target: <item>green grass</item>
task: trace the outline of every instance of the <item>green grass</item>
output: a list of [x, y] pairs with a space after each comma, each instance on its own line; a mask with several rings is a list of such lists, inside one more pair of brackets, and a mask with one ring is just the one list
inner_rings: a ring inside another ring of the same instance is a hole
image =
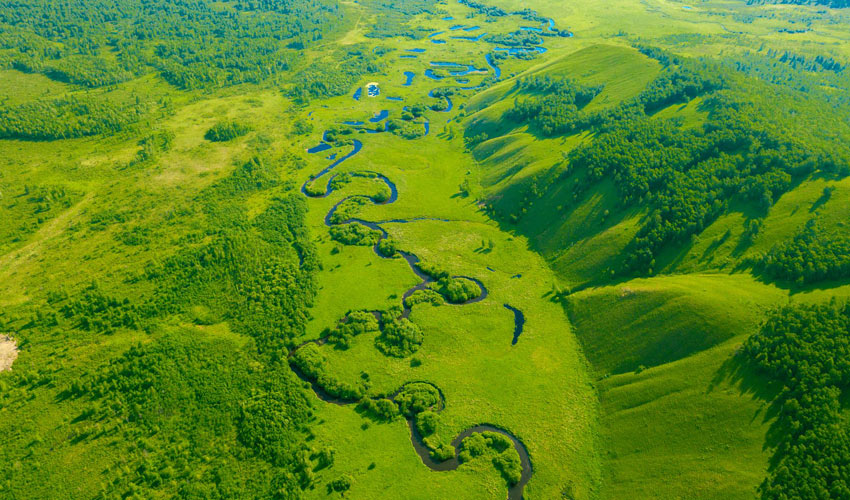
[[705, 274], [687, 274], [634, 280], [617, 285], [589, 289], [570, 296], [567, 301], [569, 313], [587, 357], [599, 374], [622, 373], [672, 362], [711, 348], [729, 339], [754, 332], [767, 311], [784, 298], [786, 294], [778, 289], [760, 284], [747, 275]]
[[601, 498], [751, 498], [766, 472], [770, 450], [765, 448], [766, 432], [773, 418], [767, 411], [773, 392], [758, 375], [742, 367], [733, 356], [743, 339], [756, 331], [767, 310], [787, 302], [787, 295], [779, 289], [761, 284], [746, 275], [707, 275], [693, 274], [634, 280], [615, 286], [585, 290], [567, 298], [567, 307], [586, 355], [597, 373], [604, 376], [597, 385], [600, 394], [603, 428], [604, 485]]
[[[321, 484], [332, 480], [344, 473], [349, 474], [354, 480], [348, 496], [352, 498], [408, 498], [412, 499], [451, 498], [467, 499], [488, 498], [501, 498], [504, 494], [504, 481], [490, 463], [471, 462], [462, 466], [457, 470], [446, 472], [434, 472], [423, 466], [410, 441], [410, 432], [405, 421], [399, 418], [389, 423], [379, 423], [363, 417], [349, 407], [322, 405], [317, 412], [318, 422], [314, 430], [316, 444], [333, 447], [336, 451], [333, 467], [318, 471], [316, 475]], [[330, 497], [323, 486], [307, 491], [305, 497], [319, 499]]]
[[[447, 407], [442, 413], [438, 442], [447, 443], [466, 427], [485, 422], [503, 426], [524, 441], [535, 464], [535, 473], [526, 490], [527, 498], [548, 498], [569, 482], [579, 491], [590, 491], [599, 474], [593, 446], [595, 431], [592, 396], [572, 335], [564, 335], [570, 327], [560, 306], [546, 298], [555, 279], [540, 257], [529, 251], [526, 240], [503, 233], [480, 213], [473, 199], [459, 196], [459, 186], [472, 171], [457, 166], [464, 164], [459, 140], [447, 142], [432, 134], [418, 141], [424, 146], [413, 149], [397, 138], [384, 134], [358, 136], [364, 143], [362, 151], [339, 167], [340, 171], [377, 170], [397, 183], [400, 198], [393, 205], [364, 207], [358, 216], [368, 220], [422, 217], [445, 218], [452, 222], [432, 221], [384, 225], [401, 248], [454, 273], [475, 277], [486, 284], [491, 295], [483, 302], [466, 306], [417, 306], [410, 318], [422, 326], [425, 336], [422, 348], [414, 355], [423, 365], [411, 368], [409, 359], [386, 359], [375, 347], [373, 338], [357, 338], [348, 352], [324, 346], [329, 370], [344, 380], [357, 381], [362, 371], [368, 372], [376, 392], [393, 392], [403, 381], [424, 379], [434, 382], [446, 393]], [[306, 337], [314, 336], [337, 322], [348, 309], [377, 309], [399, 304], [404, 291], [419, 282], [402, 260], [379, 259], [370, 248], [345, 247], [335, 254], [322, 219], [329, 208], [348, 194], [370, 192], [352, 184], [324, 199], [310, 199], [310, 219], [325, 269], [319, 276], [321, 288]], [[512, 347], [513, 315], [501, 305], [506, 302], [524, 311], [527, 323], [518, 345]], [[341, 98], [343, 116], [357, 109], [360, 117], [374, 111], [369, 102], [359, 103]], [[482, 242], [494, 240], [494, 251], [482, 252]], [[566, 470], [555, 465], [564, 459], [577, 465]], [[439, 493], [430, 485], [419, 487], [433, 496]], [[567, 396], [550, 401], [543, 395], [555, 393]], [[338, 469], [360, 467], [355, 459]], [[351, 440], [369, 439], [368, 433]], [[504, 481], [495, 482], [504, 491]]]
[[600, 497], [605, 499], [636, 498], [747, 499], [757, 497], [756, 488], [766, 475], [771, 451], [765, 448], [766, 438], [772, 419], [768, 402], [774, 393], [757, 374], [745, 372], [730, 380], [724, 379], [722, 369], [734, 363], [733, 356], [744, 335], [690, 357], [636, 374], [632, 373], [614, 376], [599, 383], [605, 456], [603, 489]]
[[76, 90], [74, 86], [54, 81], [42, 75], [25, 73], [15, 70], [5, 69], [0, 71], [0, 100], [12, 105], [24, 103], [42, 98], [58, 96]]
[[[483, 280], [491, 294], [484, 302], [463, 306], [415, 306], [411, 319], [422, 326], [425, 337], [422, 348], [413, 356], [421, 361], [421, 366], [411, 367], [409, 359], [384, 358], [375, 348], [373, 336], [357, 337], [348, 351], [336, 351], [330, 345], [323, 348], [329, 369], [344, 380], [354, 382], [366, 371], [375, 393], [393, 392], [404, 380], [426, 380], [435, 383], [445, 394], [448, 406], [440, 415], [441, 423], [436, 442], [449, 443], [461, 430], [479, 423], [493, 423], [504, 427], [524, 441], [535, 464], [535, 471], [527, 491], [528, 497], [548, 498], [569, 482], [582, 489], [598, 471], [594, 470], [592, 403], [582, 364], [571, 336], [563, 334], [570, 328], [559, 306], [541, 297], [547, 293], [553, 279], [540, 258], [528, 253], [521, 240], [507, 238], [493, 226], [473, 223], [454, 224], [435, 222], [391, 225], [389, 231], [405, 250], [412, 251], [428, 262], [435, 262], [452, 273], [469, 275]], [[501, 306], [505, 302], [522, 310], [526, 318], [525, 329], [517, 345], [511, 346], [513, 315]], [[495, 240], [495, 249], [490, 253], [475, 252], [482, 238]], [[575, 465], [568, 470], [557, 467], [555, 456]], [[555, 393], [562, 395], [551, 400], [544, 395]], [[404, 286], [395, 286], [398, 297], [404, 290]], [[522, 278], [513, 279], [509, 276], [522, 273]]]
[[[490, 422], [511, 432], [525, 443], [535, 469], [524, 498], [551, 499], [571, 488], [576, 499], [669, 498], [752, 499], [768, 468], [771, 387], [736, 362], [735, 350], [773, 307], [789, 301], [813, 302], [850, 297], [850, 285], [840, 283], [787, 290], [756, 280], [742, 264], [794, 235], [816, 214], [828, 229], [843, 229], [849, 214], [850, 180], [805, 179], [764, 214], [738, 200], [697, 238], [668, 248], [659, 258], [661, 276], [583, 289], [561, 300], [556, 292], [608, 280], [647, 214], [639, 208], [621, 208], [614, 182], [607, 178], [573, 200], [572, 188], [586, 173], [570, 172], [555, 189], [530, 204], [517, 224], [497, 224], [482, 211], [481, 199], [506, 212], [522, 205], [530, 185], [563, 173], [565, 153], [594, 138], [585, 134], [547, 139], [501, 119], [518, 96], [513, 77], [529, 75], [567, 76], [585, 85], [605, 85], [587, 109], [596, 111], [637, 95], [659, 72], [659, 64], [626, 45], [637, 38], [690, 56], [754, 50], [763, 39], [772, 47], [805, 52], [847, 53], [846, 36], [819, 13], [792, 6], [750, 6], [712, 0], [685, 10], [681, 1], [657, 0], [557, 5], [537, 1], [497, 0], [493, 3], [514, 9], [531, 7], [577, 33], [575, 38], [547, 38], [548, 52], [535, 61], [504, 60], [502, 81], [482, 92], [455, 95], [451, 113], [427, 112], [431, 135], [411, 141], [389, 134], [355, 134], [365, 147], [335, 172], [378, 171], [396, 183], [400, 198], [391, 205], [366, 205], [356, 215], [367, 220], [426, 217], [448, 220], [383, 224], [400, 248], [451, 272], [480, 279], [490, 292], [487, 300], [471, 305], [416, 306], [410, 318], [424, 330], [424, 342], [413, 358], [387, 358], [376, 349], [373, 336], [357, 337], [346, 352], [323, 346], [327, 371], [348, 382], [368, 373], [373, 393], [391, 392], [407, 381], [428, 380], [442, 389], [447, 403], [430, 446], [444, 445], [469, 426]], [[386, 108], [395, 119], [406, 104], [435, 102], [426, 93], [454, 79], [436, 82], [422, 76], [428, 61], [461, 61], [484, 67], [484, 43], [433, 44], [426, 40], [365, 38], [372, 16], [369, 5], [346, 2], [340, 26], [306, 51], [297, 69], [329, 58], [333, 50], [359, 43], [390, 48], [379, 73], [364, 75], [358, 85], [377, 80], [382, 95], [354, 101], [349, 94], [295, 106], [280, 91], [298, 83], [282, 80], [266, 87], [245, 85], [209, 93], [179, 92], [150, 75], [94, 92], [119, 101], [145, 95], [158, 104], [140, 130], [173, 132], [173, 146], [150, 163], [134, 165], [141, 137], [134, 130], [115, 136], [44, 142], [0, 141], [0, 333], [13, 328], [22, 348], [13, 370], [34, 382], [10, 389], [0, 408], [0, 431], [5, 437], [0, 495], [16, 498], [92, 498], [111, 480], [136, 474], [128, 465], [133, 452], [120, 433], [96, 439], [76, 439], [92, 424], [73, 421], [86, 409], [82, 402], [57, 397], [68, 384], [121, 355], [133, 344], [155, 342], [160, 334], [120, 329], [111, 335], [24, 327], [45, 304], [46, 291], [62, 288], [72, 293], [94, 280], [109, 292], [135, 299], [151, 292], [151, 285], [134, 281], [148, 264], [211, 240], [219, 228], [207, 226], [198, 204], [201, 193], [257, 153], [298, 157], [280, 176], [282, 186], [248, 195], [239, 206], [249, 221], [328, 164], [327, 154], [345, 155], [349, 146], [309, 156], [327, 126], [368, 118]], [[329, 498], [328, 483], [345, 474], [354, 479], [346, 498], [503, 498], [507, 484], [488, 460], [473, 461], [452, 472], [431, 472], [415, 454], [404, 419], [381, 424], [349, 407], [323, 403], [304, 388], [316, 407], [308, 447], [336, 449], [333, 466], [316, 470], [305, 498]], [[322, 266], [308, 325], [298, 341], [318, 338], [351, 310], [379, 310], [400, 304], [403, 292], [420, 282], [402, 259], [381, 259], [368, 247], [343, 246], [331, 240], [323, 217], [344, 196], [374, 193], [375, 181], [357, 179], [326, 198], [307, 200], [307, 224]], [[206, 325], [210, 311], [197, 304], [184, 315], [163, 318], [164, 327], [192, 338], [225, 340], [237, 350], [251, 350], [251, 341], [217, 318]], [[441, 31], [456, 23], [477, 24], [492, 34], [529, 24], [515, 16], [486, 21], [455, 1], [412, 19], [409, 25]], [[80, 90], [37, 75], [1, 70], [0, 99], [11, 105]], [[225, 118], [251, 124], [250, 133], [227, 143], [206, 142], [204, 132]], [[704, 102], [697, 100], [658, 111], [656, 119], [678, 118], [688, 128], [705, 120]], [[68, 201], [39, 212], [22, 188], [64, 188]], [[794, 39], [775, 31], [801, 16], [809, 16], [815, 29]], [[513, 315], [503, 304], [521, 309], [527, 322], [517, 344], [512, 347]], [[764, 216], [763, 230], [751, 245], [742, 242], [744, 223]], [[136, 227], [151, 231], [147, 243], [123, 245], [120, 234]], [[237, 475], [263, 469], [252, 456], [234, 467]], [[313, 125], [312, 133], [297, 136], [291, 129], [298, 119]], [[463, 138], [484, 133], [490, 138], [467, 150]], [[411, 47], [428, 49], [415, 60], [397, 57]], [[818, 204], [825, 186], [836, 187], [829, 202]], [[417, 72], [412, 86], [403, 86], [403, 70]], [[228, 434], [221, 448], [234, 445]]]

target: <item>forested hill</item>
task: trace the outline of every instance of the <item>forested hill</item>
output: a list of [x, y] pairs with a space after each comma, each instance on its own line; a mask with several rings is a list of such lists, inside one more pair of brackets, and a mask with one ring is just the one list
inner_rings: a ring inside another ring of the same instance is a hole
[[340, 24], [341, 16], [338, 3], [321, 0], [252, 1], [228, 0], [216, 4], [192, 0], [125, 0], [63, 1], [33, 0], [0, 6], [0, 67], [11, 67], [24, 71], [42, 73], [56, 80], [91, 87], [97, 87], [125, 81], [146, 71], [155, 70], [171, 83], [183, 89], [218, 87], [245, 82], [258, 82], [288, 68], [301, 49], [322, 38], [329, 29]]
[[[646, 215], [632, 219], [631, 238], [603, 250], [610, 256], [603, 268], [593, 267], [588, 275], [594, 284], [633, 275], [649, 275], [673, 269], [672, 257], [684, 247], [693, 246], [705, 230], [730, 211], [745, 210], [748, 216], [735, 252], [738, 262], [784, 281], [804, 283], [850, 276], [842, 254], [847, 238], [817, 225], [816, 220], [792, 242], [778, 243], [764, 255], [751, 252], [746, 260], [740, 258], [759, 236], [764, 222], [776, 201], [812, 176], [839, 180], [850, 174], [850, 150], [846, 146], [850, 133], [846, 112], [799, 92], [765, 84], [709, 62], [676, 57], [663, 51], [639, 46], [642, 57], [660, 63], [661, 71], [640, 93], [615, 105], [601, 108], [592, 104], [608, 95], [604, 85], [587, 86], [551, 70], [517, 79], [506, 99], [514, 102], [500, 117], [502, 130], [494, 131], [484, 109], [471, 116], [466, 139], [483, 161], [499, 156], [499, 143], [515, 134], [500, 135], [510, 126], [552, 142], [567, 137], [575, 147], [563, 150], [561, 162], [519, 182], [503, 182], [493, 193], [487, 208], [497, 217], [526, 231], [544, 247], [560, 253], [571, 244], [553, 239], [556, 228], [540, 226], [537, 221], [550, 219], [552, 212], [577, 210], [607, 183], [616, 191], [597, 220], [600, 235], [638, 212]], [[826, 121], [835, 125], [826, 129], [818, 125]]]

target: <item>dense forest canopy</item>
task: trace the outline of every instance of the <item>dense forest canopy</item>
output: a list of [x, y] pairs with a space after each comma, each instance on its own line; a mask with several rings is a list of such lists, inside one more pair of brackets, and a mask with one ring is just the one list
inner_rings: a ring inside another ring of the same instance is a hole
[[842, 499], [850, 497], [850, 441], [842, 402], [850, 381], [850, 341], [850, 306], [834, 304], [788, 307], [779, 311], [768, 320], [759, 333], [749, 338], [744, 346], [744, 355], [783, 387], [775, 403], [779, 406], [779, 418], [775, 425], [781, 428], [781, 440], [775, 451], [776, 466], [761, 486], [762, 498], [766, 500], [793, 498], [825, 498]]
[[246, 82], [259, 82], [289, 67], [289, 61], [297, 57], [298, 50], [321, 38], [339, 19], [338, 5], [319, 0], [253, 1], [233, 0], [217, 3], [188, 0], [156, 0], [151, 2], [134, 0], [61, 1], [32, 0], [0, 5], [0, 66], [41, 73], [57, 80], [92, 87], [108, 85], [124, 81], [149, 69], [159, 72], [169, 82], [183, 89], [218, 87]]

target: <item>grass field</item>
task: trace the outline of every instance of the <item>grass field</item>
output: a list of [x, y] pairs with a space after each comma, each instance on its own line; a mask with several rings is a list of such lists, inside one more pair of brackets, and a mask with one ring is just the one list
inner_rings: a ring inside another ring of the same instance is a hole
[[[784, 291], [758, 283], [747, 275], [689, 274], [630, 281], [616, 286], [589, 289], [569, 297], [567, 307], [584, 350], [600, 378], [598, 385], [603, 415], [604, 475], [602, 498], [620, 498], [624, 496], [674, 498], [753, 498], [756, 486], [766, 473], [770, 451], [765, 437], [774, 416], [769, 408], [775, 388], [768, 387], [758, 375], [742, 367], [734, 356], [743, 339], [755, 332], [767, 311], [788, 301]], [[664, 480], [674, 475], [680, 480]]]
[[[752, 264], [778, 244], [793, 238], [814, 217], [828, 231], [846, 232], [850, 181], [817, 174], [791, 179], [792, 187], [765, 210], [738, 198], [694, 237], [671, 241], [659, 252], [651, 277], [617, 275], [624, 255], [651, 214], [646, 205], [622, 202], [616, 179], [604, 178], [576, 191], [592, 173], [569, 165], [567, 155], [599, 138], [589, 131], [552, 137], [504, 118], [527, 95], [516, 83], [526, 77], [565, 78], [602, 89], [584, 108], [587, 113], [611, 109], [636, 97], [663, 72], [662, 64], [633, 48], [635, 43], [662, 47], [677, 54], [738, 61], [774, 50], [849, 59], [845, 12], [797, 6], [657, 0], [596, 3], [495, 0], [487, 3], [513, 11], [529, 7], [576, 36], [543, 37], [544, 53], [498, 60], [499, 79], [485, 56], [499, 43], [452, 38], [511, 32], [539, 25], [520, 16], [488, 16], [454, 0], [398, 13], [378, 2], [341, 2], [331, 13], [340, 23], [305, 48], [289, 70], [262, 84], [241, 84], [206, 90], [180, 90], [152, 72], [116, 84], [87, 89], [12, 69], [0, 69], [0, 106], [13, 106], [73, 95], [147, 106], [144, 116], [116, 134], [48, 141], [0, 140], [0, 339], [13, 335], [20, 351], [10, 372], [0, 372], [0, 498], [194, 498], [172, 471], [155, 470], [148, 454], [188, 447], [168, 423], [141, 438], [130, 424], [94, 418], [91, 400], [68, 397], [70, 389], [131, 352], [176, 336], [223, 355], [247, 381], [275, 377], [272, 362], [258, 361], [258, 340], [236, 330], [240, 311], [218, 311], [198, 294], [177, 298], [193, 303], [167, 310], [142, 326], [93, 331], [65, 319], [50, 299], [61, 292], [75, 298], [92, 286], [123, 304], [140, 304], [157, 295], [156, 266], [237, 233], [252, 234], [279, 200], [295, 195], [305, 205], [304, 236], [317, 257], [314, 297], [304, 306], [304, 324], [286, 346], [320, 339], [352, 311], [388, 311], [421, 281], [404, 259], [379, 257], [371, 246], [346, 245], [332, 238], [325, 216], [350, 195], [377, 196], [384, 179], [356, 177], [324, 197], [306, 197], [298, 190], [318, 173], [353, 150], [352, 141], [310, 154], [328, 129], [361, 142], [363, 148], [312, 184], [320, 188], [335, 174], [370, 172], [385, 176], [399, 192], [393, 203], [365, 203], [352, 216], [379, 223], [399, 249], [456, 276], [472, 277], [486, 287], [486, 299], [465, 305], [414, 305], [410, 318], [424, 333], [420, 348], [410, 356], [384, 356], [373, 331], [354, 338], [347, 350], [321, 344], [322, 369], [349, 385], [369, 380], [368, 397], [390, 394], [409, 381], [427, 381], [445, 396], [436, 432], [423, 441], [434, 450], [477, 424], [493, 424], [518, 439], [528, 451], [533, 473], [522, 494], [527, 500], [652, 498], [743, 499], [756, 497], [777, 443], [771, 404], [778, 391], [737, 357], [740, 347], [778, 306], [850, 298], [846, 279], [803, 286], [771, 281]], [[430, 470], [415, 452], [407, 422], [400, 415], [386, 423], [349, 405], [324, 403], [304, 381], [294, 382], [312, 409], [297, 446], [310, 465], [302, 497], [367, 499], [504, 498], [509, 484], [488, 456], [473, 458], [449, 473]], [[247, 408], [266, 393], [252, 385], [232, 407], [237, 425], [215, 412], [201, 436], [197, 463], [177, 455], [196, 481], [217, 484], [213, 497], [236, 496], [241, 481], [291, 474], [292, 463], [279, 464], [247, 449], [238, 431]], [[659, 109], [646, 119], [693, 130], [706, 122], [711, 110], [703, 96]], [[316, 67], [346, 82], [344, 92], [319, 97], [295, 92]], [[246, 275], [219, 291], [198, 263], [195, 285], [213, 295], [242, 292]], [[243, 134], [221, 143], [207, 139], [207, 130], [225, 121], [247, 125]], [[302, 241], [276, 256], [288, 272], [304, 264]], [[197, 401], [224, 379], [191, 380]], [[212, 196], [246, 170], [244, 186], [222, 198]], [[344, 61], [372, 57], [369, 67], [350, 77]], [[428, 134], [407, 138], [384, 127], [386, 121]], [[453, 86], [448, 112], [430, 91]], [[521, 311], [525, 320], [517, 343], [512, 345], [516, 316], [506, 305]], [[283, 288], [261, 287], [243, 293], [287, 297]], [[839, 98], [844, 90], [836, 78], [819, 90]], [[254, 173], [255, 159], [271, 167], [272, 182]], [[331, 464], [315, 466], [317, 450], [333, 449]], [[239, 258], [252, 264], [262, 250], [253, 247]], [[755, 218], [761, 222], [756, 237], [744, 234]], [[160, 414], [183, 416], [181, 402]], [[146, 157], [150, 142], [169, 143]], [[369, 82], [377, 82], [380, 94], [367, 96]], [[808, 32], [781, 32], [805, 22]], [[283, 348], [273, 354], [289, 370]], [[294, 279], [285, 286], [309, 288]], [[398, 33], [378, 37], [377, 28]], [[419, 107], [419, 117], [401, 119]]]

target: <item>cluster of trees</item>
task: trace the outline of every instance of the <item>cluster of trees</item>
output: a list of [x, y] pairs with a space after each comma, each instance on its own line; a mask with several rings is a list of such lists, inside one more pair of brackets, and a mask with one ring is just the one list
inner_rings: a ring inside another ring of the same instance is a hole
[[445, 270], [441, 268], [436, 264], [429, 262], [425, 261], [421, 261], [416, 263], [416, 267], [423, 273], [435, 280], [438, 280], [450, 277], [450, 274]]
[[[409, 140], [416, 139], [425, 135], [425, 130], [423, 124], [410, 121], [405, 121], [403, 116], [403, 120], [390, 119], [387, 123], [387, 130], [395, 135]], [[408, 115], [412, 121], [412, 114], [408, 114]]]
[[432, 90], [429, 94], [430, 97], [437, 99], [437, 101], [427, 107], [431, 110], [441, 112], [449, 109], [449, 99], [455, 92], [452, 87], [440, 87]]
[[[848, 83], [844, 66], [839, 72], [828, 69], [838, 67], [830, 63], [831, 58], [824, 58], [818, 55], [814, 59], [801, 55], [815, 64], [790, 64], [780, 60], [782, 53], [770, 49], [762, 52], [749, 51], [725, 58], [720, 61], [728, 67], [763, 80], [816, 96], [824, 101], [847, 104], [848, 100], [847, 92], [835, 91], [839, 89], [847, 91]], [[825, 71], [818, 71], [818, 57], [824, 65]]]
[[491, 6], [472, 0], [459, 0], [459, 3], [477, 11], [480, 14], [491, 17], [501, 17], [506, 16], [510, 13], [499, 7]]
[[354, 222], [348, 224], [331, 226], [329, 230], [332, 239], [346, 245], [369, 246], [373, 246], [377, 244], [383, 234], [380, 231], [374, 230], [358, 222]]
[[372, 38], [396, 38], [403, 37], [411, 39], [421, 38], [429, 31], [423, 27], [414, 28], [409, 25], [410, 18], [423, 13], [433, 13], [437, 0], [405, 0], [400, 2], [392, 1], [385, 1], [375, 2], [369, 5], [375, 13], [376, 21], [370, 25], [370, 30], [365, 36]]
[[172, 84], [184, 89], [216, 87], [247, 82], [260, 82], [289, 67], [289, 60], [297, 56], [297, 50], [322, 37], [342, 15], [335, 3], [318, 0], [290, 0], [283, 2], [228, 0], [215, 5], [205, 1], [179, 0], [155, 0], [147, 2], [96, 0], [92, 2], [66, 4], [60, 10], [49, 0], [37, 0], [0, 7], [0, 25], [8, 34], [0, 39], [0, 64], [43, 73], [50, 77], [92, 87], [120, 82], [148, 68], [153, 68]]
[[515, 100], [514, 106], [503, 114], [506, 119], [519, 123], [529, 123], [546, 136], [559, 135], [572, 132], [583, 124], [578, 112], [603, 90], [601, 86], [589, 87], [581, 85], [567, 78], [553, 78], [547, 75], [543, 77], [535, 76], [516, 80], [515, 88], [520, 91], [537, 95]]
[[417, 268], [422, 272], [436, 281], [436, 285], [435, 290], [426, 290], [419, 294], [415, 294], [408, 297], [411, 305], [424, 302], [430, 302], [436, 305], [443, 302], [432, 295], [435, 291], [449, 302], [455, 304], [462, 303], [480, 296], [481, 292], [481, 288], [473, 281], [467, 278], [459, 277], [452, 277], [449, 272], [432, 263], [423, 261], [416, 263]]
[[406, 107], [407, 108], [402, 111], [401, 118], [406, 121], [411, 121], [417, 118], [421, 118], [424, 114], [427, 109], [426, 105], [422, 103], [416, 103]]
[[412, 308], [416, 305], [426, 303], [436, 306], [443, 305], [445, 302], [443, 295], [431, 289], [427, 288], [425, 289], [416, 291], [406, 298], [404, 300], [405, 307]]
[[393, 420], [399, 416], [399, 407], [392, 399], [384, 398], [375, 398], [365, 397], [358, 404], [357, 409], [362, 412], [379, 421], [388, 422]]
[[140, 148], [132, 162], [135, 165], [156, 159], [163, 153], [169, 151], [172, 147], [175, 135], [171, 130], [166, 129], [164, 130], [158, 130], [151, 133], [139, 140], [138, 144]]
[[850, 305], [829, 304], [788, 306], [773, 315], [758, 332], [746, 341], [742, 352], [756, 366], [783, 387], [775, 402], [779, 409], [776, 425], [782, 429], [769, 475], [760, 488], [763, 500], [777, 500], [791, 498], [850, 498], [850, 444], [842, 394], [850, 383]]
[[106, 333], [110, 333], [119, 328], [133, 329], [138, 330], [144, 327], [146, 320], [155, 316], [156, 311], [148, 305], [136, 305], [126, 298], [121, 299], [108, 295], [101, 290], [97, 283], [92, 283], [82, 290], [72, 295], [65, 292], [51, 292], [48, 296], [48, 303], [57, 305], [62, 316], [71, 321], [73, 326], [82, 330]]
[[822, 229], [814, 217], [807, 223], [805, 228], [792, 239], [775, 245], [759, 262], [765, 273], [774, 279], [793, 282], [800, 285], [827, 280], [836, 280], [850, 277], [850, 239], [844, 232], [839, 230], [828, 233]]
[[533, 32], [522, 30], [516, 32], [505, 34], [497, 34], [489, 35], [484, 39], [488, 42], [497, 45], [512, 47], [531, 47], [542, 44], [543, 42], [542, 38]]
[[153, 282], [157, 291], [152, 299], [153, 307], [162, 312], [180, 312], [190, 305], [204, 304], [219, 317], [228, 317], [234, 330], [253, 337], [260, 351], [274, 358], [284, 357], [287, 345], [303, 331], [316, 289], [313, 276], [318, 268], [318, 260], [304, 223], [306, 207], [303, 197], [293, 193], [272, 200], [268, 207], [251, 221], [240, 204], [251, 193], [280, 186], [280, 169], [287, 163], [289, 157], [271, 158], [257, 156], [241, 165], [229, 176], [216, 183], [199, 196], [197, 203], [206, 214], [207, 233], [200, 243], [187, 244], [179, 253], [164, 260], [151, 261], [140, 278]]
[[438, 389], [433, 384], [422, 382], [408, 383], [393, 399], [398, 405], [400, 412], [408, 418], [412, 418], [421, 413], [427, 410], [439, 410], [442, 403], [442, 397]]
[[351, 341], [354, 337], [367, 332], [376, 332], [380, 330], [380, 325], [378, 320], [372, 312], [366, 311], [352, 311], [328, 334], [328, 341], [339, 348], [346, 349], [350, 346]]
[[353, 144], [353, 138], [351, 136], [354, 132], [353, 128], [346, 126], [332, 126], [327, 128], [323, 136], [323, 141], [335, 147], [340, 147]]
[[147, 104], [138, 102], [132, 103], [113, 100], [104, 95], [74, 94], [66, 97], [45, 99], [14, 105], [0, 103], [0, 139], [53, 140], [114, 133], [124, 130], [144, 117], [149, 112]]
[[443, 277], [436, 282], [436, 291], [446, 299], [449, 303], [456, 304], [460, 304], [472, 299], [478, 298], [481, 294], [481, 290], [477, 283], [471, 280], [465, 278], [447, 277]]
[[776, 50], [768, 49], [768, 56], [777, 57], [778, 60], [789, 65], [795, 69], [802, 69], [813, 72], [830, 71], [836, 73], [842, 73], [847, 66], [831, 57], [819, 55], [813, 57], [796, 54], [788, 51], [783, 51], [780, 56]]
[[88, 54], [70, 54], [62, 57], [63, 51], [56, 54], [60, 59], [49, 57], [40, 58], [19, 56], [8, 62], [9, 66], [20, 71], [28, 73], [40, 73], [55, 81], [93, 88], [117, 84], [128, 80], [136, 76], [133, 70], [122, 65], [116, 61]]
[[354, 482], [354, 480], [352, 476], [348, 474], [344, 474], [335, 478], [335, 479], [328, 483], [327, 489], [328, 493], [334, 492], [341, 493], [348, 491]]
[[296, 351], [290, 358], [290, 363], [296, 368], [308, 379], [315, 382], [324, 392], [333, 397], [352, 402], [358, 401], [364, 397], [370, 387], [368, 379], [361, 378], [353, 383], [346, 382], [338, 378], [327, 369], [327, 360], [316, 343], [309, 343]]
[[[801, 5], [820, 5], [832, 8], [846, 8], [850, 7], [850, 0], [780, 0], [776, 3], [783, 3]], [[748, 0], [748, 4], [762, 4], [767, 3], [768, 0]]]
[[247, 124], [237, 120], [221, 120], [216, 123], [205, 133], [204, 138], [209, 141], [214, 142], [225, 142], [246, 135], [252, 128]]
[[[417, 430], [421, 436], [426, 437], [433, 435], [436, 431], [439, 425], [439, 415], [434, 411], [426, 410], [416, 415], [415, 425]], [[447, 457], [440, 460], [443, 461], [452, 457]]]
[[479, 433], [473, 433], [461, 442], [458, 455], [460, 462], [465, 463], [481, 457], [491, 457], [492, 463], [510, 485], [514, 485], [521, 480], [522, 468], [519, 456], [510, 439], [499, 433], [486, 431]]
[[442, 402], [442, 397], [434, 385], [422, 382], [416, 382], [405, 385], [395, 395], [388, 397], [364, 397], [358, 404], [358, 410], [380, 421], [390, 421], [401, 415], [418, 423], [420, 414], [427, 411], [432, 416], [424, 417], [423, 425], [431, 431], [424, 435], [430, 435], [435, 431], [438, 423], [438, 416], [433, 410], [439, 410]]
[[383, 52], [365, 44], [333, 54], [327, 61], [317, 61], [297, 74], [294, 79], [295, 83], [287, 92], [289, 97], [300, 103], [306, 103], [313, 99], [322, 99], [346, 94], [356, 85], [363, 75], [370, 73], [380, 73], [384, 70], [380, 55]]
[[393, 258], [398, 256], [398, 248], [396, 240], [390, 237], [388, 237], [379, 241], [377, 250], [383, 257]]
[[415, 353], [422, 344], [424, 337], [420, 327], [406, 318], [401, 318], [395, 319], [393, 315], [385, 314], [382, 319], [381, 326], [382, 330], [381, 335], [377, 337], [375, 342], [376, 346], [383, 354], [393, 357], [406, 357]]
[[268, 363], [227, 339], [200, 337], [195, 332], [171, 331], [130, 349], [105, 365], [79, 377], [62, 394], [62, 398], [74, 398], [84, 403], [84, 410], [76, 419], [77, 439], [96, 440], [121, 435], [122, 463], [103, 485], [103, 498], [123, 497], [238, 498], [252, 497], [277, 498], [278, 491], [287, 491], [291, 499], [301, 498], [301, 489], [311, 485], [315, 464], [308, 458], [322, 453], [307, 446], [305, 429], [312, 418], [312, 409], [296, 378], [284, 363]]
[[[336, 225], [344, 223], [350, 220], [358, 213], [359, 209], [369, 201], [369, 197], [362, 195], [354, 195], [344, 200], [335, 207], [329, 219], [330, 224]], [[332, 184], [331, 188], [336, 189], [336, 187]]]

